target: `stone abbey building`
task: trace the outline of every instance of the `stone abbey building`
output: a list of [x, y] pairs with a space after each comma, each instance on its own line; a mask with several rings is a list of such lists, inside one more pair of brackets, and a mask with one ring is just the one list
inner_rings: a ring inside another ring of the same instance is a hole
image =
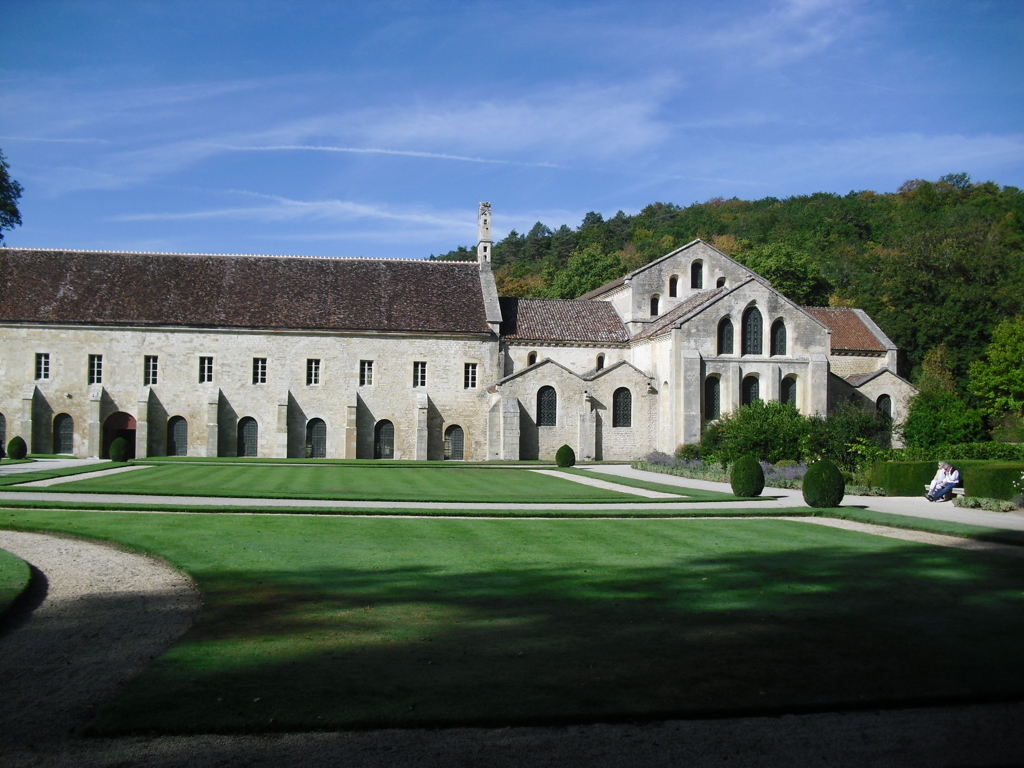
[[491, 267], [490, 204], [480, 204], [478, 262], [202, 255], [0, 249], [0, 439], [23, 435], [33, 452], [105, 457], [115, 436], [128, 437], [137, 457], [160, 455], [494, 460], [551, 459], [561, 444], [572, 445], [580, 459], [628, 460], [700, 440], [702, 425], [754, 399], [791, 401], [802, 413], [824, 413], [851, 399], [901, 419], [914, 388], [896, 374], [896, 347], [862, 310], [798, 307], [729, 256], [698, 239], [576, 300], [498, 298]]

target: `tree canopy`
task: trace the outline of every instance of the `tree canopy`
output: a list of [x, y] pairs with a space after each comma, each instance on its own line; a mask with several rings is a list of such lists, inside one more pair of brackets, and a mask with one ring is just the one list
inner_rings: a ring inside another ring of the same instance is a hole
[[1003, 320], [994, 330], [984, 358], [972, 363], [969, 371], [971, 391], [985, 402], [994, 414], [1009, 412], [1024, 416], [1024, 314], [1012, 319]]
[[3, 236], [4, 230], [10, 230], [22, 223], [17, 203], [23, 192], [22, 186], [9, 176], [9, 165], [1, 149], [0, 152], [0, 245], [4, 243]]

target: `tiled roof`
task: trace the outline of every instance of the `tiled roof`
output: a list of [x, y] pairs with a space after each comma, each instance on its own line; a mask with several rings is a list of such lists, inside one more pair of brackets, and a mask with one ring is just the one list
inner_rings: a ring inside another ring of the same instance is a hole
[[728, 291], [727, 287], [720, 287], [716, 289], [695, 294], [660, 317], [634, 336], [635, 339], [651, 338], [667, 332], [674, 323], [717, 296]]
[[831, 331], [831, 350], [853, 352], [886, 352], [886, 347], [882, 342], [866, 325], [857, 310], [846, 308], [820, 307], [803, 307], [805, 311], [827, 326]]
[[607, 283], [589, 292], [577, 297], [582, 300], [589, 300], [605, 294], [621, 286], [625, 283], [626, 276], [623, 276]]
[[0, 322], [154, 325], [293, 329], [484, 333], [488, 331], [477, 263], [257, 256], [229, 256], [0, 249]]
[[595, 301], [552, 299], [522, 299], [505, 297], [500, 299], [503, 320], [501, 328], [502, 336], [509, 339], [569, 342], [626, 343], [630, 338], [613, 306], [609, 302]]

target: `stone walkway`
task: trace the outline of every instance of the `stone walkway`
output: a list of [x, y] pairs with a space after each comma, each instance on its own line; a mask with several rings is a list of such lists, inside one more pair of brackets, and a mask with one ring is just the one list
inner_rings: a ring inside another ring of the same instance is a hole
[[630, 494], [652, 499], [679, 499], [679, 495], [642, 488], [627, 486], [620, 483], [611, 482], [576, 474], [544, 469], [529, 470], [536, 473], [574, 482], [601, 489]]

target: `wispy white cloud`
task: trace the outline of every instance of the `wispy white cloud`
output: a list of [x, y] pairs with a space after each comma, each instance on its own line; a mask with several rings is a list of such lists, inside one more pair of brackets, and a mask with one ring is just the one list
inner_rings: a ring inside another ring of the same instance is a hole
[[453, 160], [463, 162], [506, 165], [523, 165], [537, 167], [560, 167], [550, 163], [535, 163], [479, 157], [473, 157], [433, 152], [365, 147], [347, 147], [316, 145], [283, 145], [241, 146], [225, 144], [221, 145], [212, 144], [208, 146], [233, 151], [251, 151], [255, 152], [274, 151], [312, 151], [370, 155], [375, 154], [446, 160]]

